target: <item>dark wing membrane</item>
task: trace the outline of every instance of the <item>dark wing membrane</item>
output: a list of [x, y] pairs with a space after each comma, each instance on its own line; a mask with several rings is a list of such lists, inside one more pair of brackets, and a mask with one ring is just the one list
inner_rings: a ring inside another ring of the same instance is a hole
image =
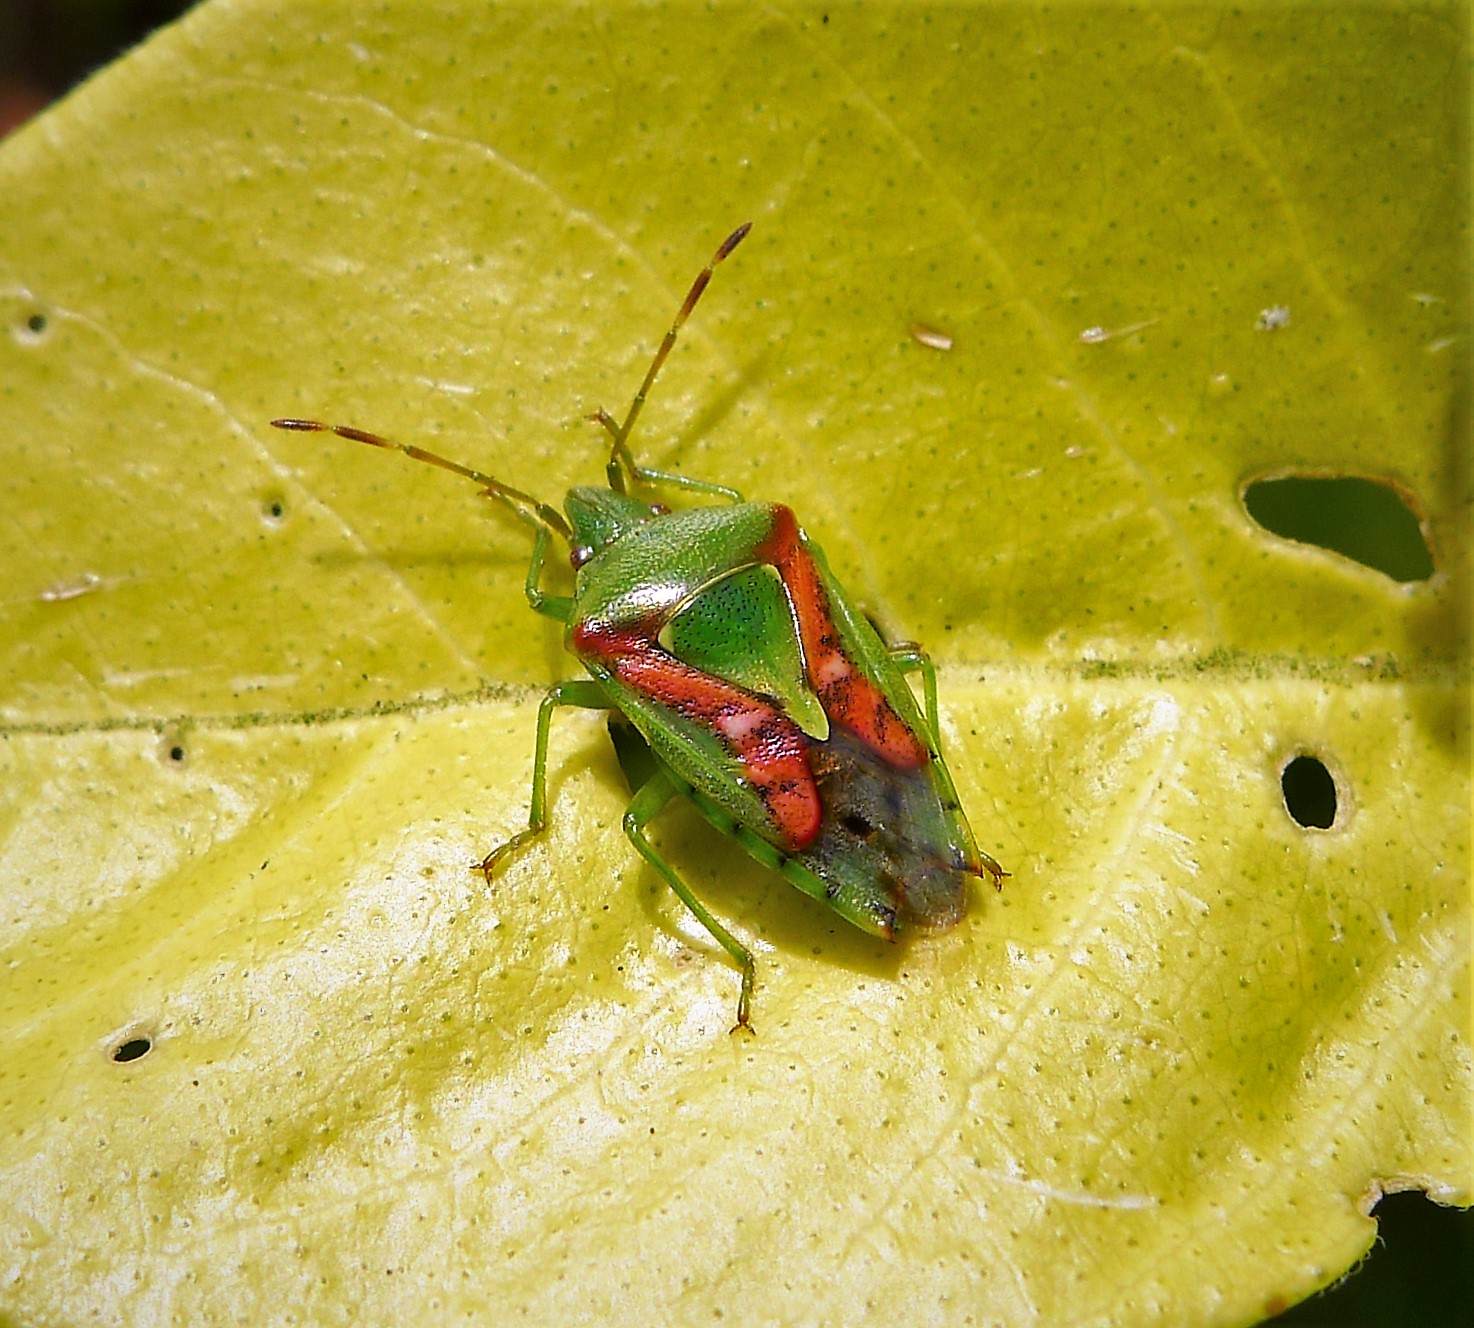
[[843, 913], [874, 921], [889, 912], [896, 928], [931, 930], [952, 926], [963, 916], [971, 870], [952, 836], [953, 822], [930, 776], [930, 765], [904, 771], [887, 763], [861, 740], [836, 726], [827, 742], [812, 745], [810, 759], [824, 808], [820, 835], [797, 859], [825, 881], [835, 907]]

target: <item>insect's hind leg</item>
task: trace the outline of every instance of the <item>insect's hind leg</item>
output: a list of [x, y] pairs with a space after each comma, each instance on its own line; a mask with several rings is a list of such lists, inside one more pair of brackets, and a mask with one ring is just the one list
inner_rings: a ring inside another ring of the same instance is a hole
[[[919, 644], [912, 642], [899, 642], [886, 647], [891, 658], [905, 674], [919, 670], [922, 675], [925, 712], [934, 751], [940, 755], [941, 744], [936, 673], [935, 665], [930, 656]], [[993, 857], [977, 847], [970, 828], [963, 818], [960, 822], [960, 831], [983, 870], [987, 872], [996, 890], [1001, 888], [1001, 881], [1010, 875]], [[940, 777], [945, 779], [948, 789], [952, 786], [951, 776], [943, 767]], [[960, 808], [957, 815], [961, 818]]]
[[940, 752], [940, 736], [936, 673], [935, 666], [930, 656], [919, 644], [905, 640], [886, 647], [891, 658], [905, 674], [918, 670], [922, 674], [924, 706], [927, 722], [931, 732], [933, 746]]
[[637, 792], [625, 812], [623, 826], [625, 833], [637, 850], [657, 871], [690, 911], [739, 966], [742, 975], [736, 1023], [731, 1031], [735, 1033], [740, 1028], [752, 1033], [749, 1012], [755, 977], [755, 964], [752, 954], [721, 925], [672, 867], [650, 843], [644, 832], [646, 826], [681, 790], [662, 769], [653, 775]]

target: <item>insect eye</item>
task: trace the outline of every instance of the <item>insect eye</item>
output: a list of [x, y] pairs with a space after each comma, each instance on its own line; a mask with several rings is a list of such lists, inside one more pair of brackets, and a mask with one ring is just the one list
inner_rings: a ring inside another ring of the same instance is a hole
[[575, 570], [579, 568], [591, 558], [595, 551], [590, 545], [577, 545], [570, 550], [570, 562]]
[[661, 503], [653, 503], [649, 505], [651, 518], [661, 517], [670, 515], [671, 509], [668, 505]]

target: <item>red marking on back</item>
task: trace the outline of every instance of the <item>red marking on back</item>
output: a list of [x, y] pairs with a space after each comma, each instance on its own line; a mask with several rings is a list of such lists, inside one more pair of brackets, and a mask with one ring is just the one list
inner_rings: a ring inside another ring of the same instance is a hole
[[622, 628], [586, 621], [575, 625], [572, 644], [578, 654], [608, 667], [620, 681], [714, 732], [742, 766], [782, 839], [784, 849], [793, 854], [809, 846], [820, 832], [823, 810], [807, 756], [810, 739], [775, 705], [736, 685], [688, 666], [660, 647], [648, 627]]
[[930, 754], [878, 687], [846, 655], [817, 566], [803, 544], [795, 516], [787, 506], [774, 505], [772, 531], [757, 550], [758, 558], [775, 566], [786, 587], [797, 618], [809, 681], [831, 721], [841, 722], [892, 766], [913, 770], [926, 764]]

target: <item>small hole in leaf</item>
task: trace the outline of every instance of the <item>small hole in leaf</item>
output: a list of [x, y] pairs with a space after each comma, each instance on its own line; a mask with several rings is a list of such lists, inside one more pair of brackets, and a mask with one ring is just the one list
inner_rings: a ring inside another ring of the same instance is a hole
[[167, 766], [171, 767], [184, 765], [190, 755], [187, 743], [188, 731], [186, 727], [171, 723], [158, 736], [158, 745], [155, 749], [158, 759]]
[[142, 1058], [152, 1050], [152, 1041], [148, 1037], [138, 1036], [126, 1040], [117, 1046], [112, 1053], [112, 1058], [115, 1063], [126, 1063]]
[[1387, 483], [1356, 477], [1289, 476], [1252, 481], [1243, 490], [1243, 501], [1249, 516], [1276, 536], [1330, 550], [1380, 572], [1401, 583], [1427, 580], [1436, 569], [1418, 517], [1398, 489]]
[[20, 343], [33, 345], [42, 341], [49, 327], [49, 320], [44, 313], [37, 311], [31, 313], [13, 327], [13, 334]]
[[1288, 762], [1281, 773], [1281, 784], [1287, 810], [1296, 823], [1309, 828], [1328, 829], [1334, 824], [1337, 811], [1337, 792], [1334, 779], [1324, 763], [1311, 755], [1299, 755]]

